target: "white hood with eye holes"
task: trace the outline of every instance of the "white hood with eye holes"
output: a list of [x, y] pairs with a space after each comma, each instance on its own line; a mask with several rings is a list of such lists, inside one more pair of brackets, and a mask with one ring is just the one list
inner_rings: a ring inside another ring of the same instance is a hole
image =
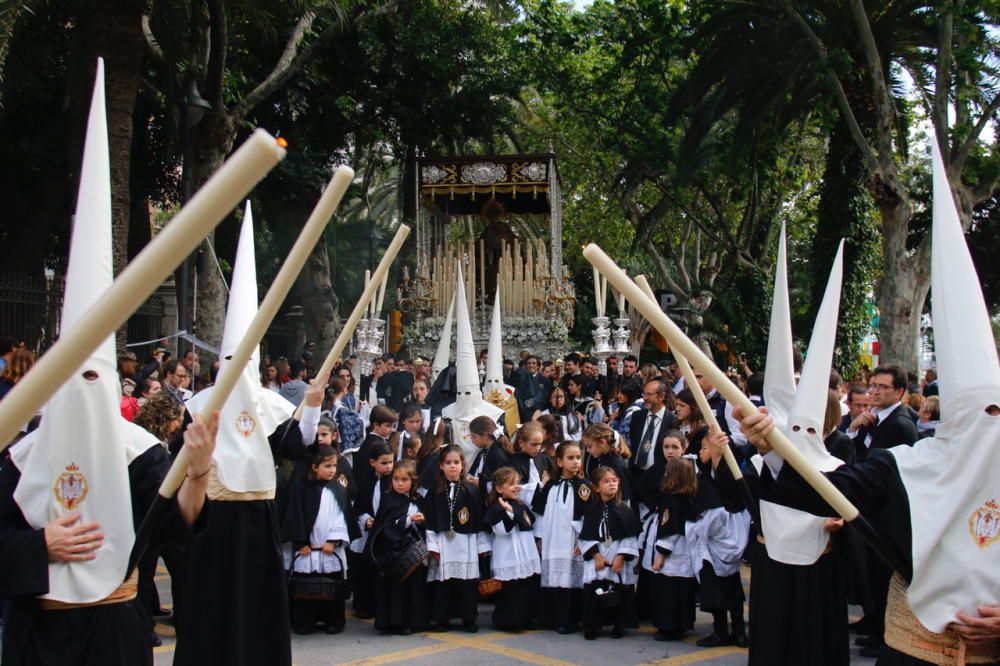
[[966, 243], [936, 140], [932, 138], [933, 198], [932, 257], [932, 312], [941, 405], [941, 421], [933, 438], [919, 440], [914, 446], [897, 446], [890, 449], [908, 496], [912, 536], [913, 577], [907, 593], [909, 603], [919, 622], [932, 631], [943, 632], [959, 610], [977, 618], [979, 605], [997, 605], [1000, 583], [1000, 416], [989, 416], [985, 410], [992, 405], [1000, 405], [1000, 366], [980, 283]]
[[[844, 463], [827, 452], [823, 435], [823, 424], [827, 402], [830, 371], [837, 325], [842, 276], [843, 241], [835, 257], [822, 303], [815, 322], [808, 352], [798, 386], [794, 382], [792, 359], [792, 340], [787, 282], [785, 233], [782, 227], [776, 268], [764, 392], [765, 402], [777, 425], [812, 464], [823, 471], [830, 471]], [[829, 535], [824, 528], [826, 519], [761, 499], [760, 506], [762, 529], [769, 558], [792, 565], [811, 565], [821, 557], [829, 543]], [[751, 459], [760, 474], [763, 461], [757, 454]]]
[[502, 409], [484, 400], [480, 387], [478, 370], [462, 272], [459, 264], [457, 272], [457, 282], [455, 295], [456, 351], [456, 383], [457, 387], [456, 402], [442, 409], [442, 415], [451, 422], [452, 442], [462, 446], [467, 461], [471, 461], [478, 450], [469, 437], [469, 423], [476, 417], [484, 415], [496, 420], [504, 413]]
[[[220, 411], [219, 430], [213, 459], [219, 481], [226, 488], [235, 492], [272, 492], [276, 486], [274, 459], [267, 439], [294, 411], [294, 406], [282, 396], [261, 386], [258, 365], [259, 354], [255, 351], [244, 368], [239, 380]], [[249, 200], [242, 224], [233, 273], [220, 358], [220, 372], [229, 371], [230, 358], [245, 335], [258, 309], [253, 220]], [[191, 413], [199, 413], [214, 391], [213, 386], [194, 395], [186, 404]]]
[[[106, 598], [123, 582], [135, 538], [128, 470], [130, 461], [158, 442], [152, 435], [122, 418], [119, 407], [121, 392], [116, 368], [114, 336], [109, 336], [45, 405], [40, 426], [12, 448], [11, 459], [22, 475], [13, 496], [30, 527], [40, 529], [54, 519], [79, 512], [81, 523], [98, 522], [104, 538], [94, 560], [48, 564], [49, 592], [43, 597], [68, 603], [90, 603]], [[107, 127], [105, 117], [103, 62], [99, 59], [87, 129], [76, 210], [72, 232], [62, 317], [62, 331], [69, 331], [112, 284], [112, 224]]]

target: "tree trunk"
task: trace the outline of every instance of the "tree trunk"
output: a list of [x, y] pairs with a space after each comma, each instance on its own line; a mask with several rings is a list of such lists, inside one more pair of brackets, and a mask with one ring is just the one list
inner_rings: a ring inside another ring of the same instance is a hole
[[908, 253], [906, 247], [909, 220], [912, 210], [908, 201], [880, 205], [882, 224], [882, 244], [884, 276], [877, 289], [877, 298], [880, 311], [880, 364], [898, 364], [905, 370], [916, 373], [918, 369], [918, 351], [920, 324], [922, 309], [930, 287], [930, 269], [926, 243], [922, 243], [918, 251]]
[[[870, 326], [870, 318], [866, 307], [875, 269], [878, 265], [877, 245], [880, 236], [877, 222], [866, 184], [867, 168], [844, 120], [837, 118], [830, 134], [817, 215], [818, 220], [810, 256], [810, 271], [813, 281], [808, 323], [811, 327], [825, 294], [829, 273], [840, 239], [844, 239], [844, 275], [833, 367], [839, 369], [845, 378], [853, 376], [860, 367], [861, 343]], [[855, 111], [864, 130], [869, 130], [871, 114]], [[796, 332], [801, 339], [807, 339], [808, 329]]]
[[303, 323], [307, 342], [315, 342], [317, 347], [317, 359], [324, 359], [332, 346], [339, 327], [339, 319], [337, 315], [339, 300], [332, 287], [329, 259], [325, 239], [321, 238], [312, 251], [296, 282], [296, 288], [299, 295], [303, 314]]
[[[204, 341], [217, 347], [221, 345], [227, 302], [227, 290], [213, 251], [215, 235], [213, 231], [200, 246], [196, 254], [197, 260], [190, 263], [197, 265], [196, 288], [195, 281], [191, 280], [191, 288], [196, 291], [195, 299], [189, 299], [190, 321], [195, 334]], [[209, 111], [195, 130], [195, 157], [193, 187], [195, 193], [222, 165], [234, 146], [236, 132], [228, 115], [223, 111]]]
[[[120, 273], [128, 263], [128, 239], [130, 212], [130, 171], [133, 131], [133, 119], [140, 76], [143, 42], [141, 19], [144, 3], [136, 0], [109, 0], [94, 3], [93, 11], [89, 13], [86, 24], [85, 51], [93, 62], [99, 56], [105, 58], [105, 92], [109, 146], [113, 231], [113, 261], [115, 274]], [[126, 340], [126, 326], [118, 330], [117, 341], [119, 352], [124, 351]]]

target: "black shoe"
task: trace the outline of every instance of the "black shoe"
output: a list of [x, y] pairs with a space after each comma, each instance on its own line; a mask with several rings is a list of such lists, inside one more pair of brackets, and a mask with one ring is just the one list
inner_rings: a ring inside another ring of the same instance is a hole
[[325, 630], [326, 634], [331, 635], [339, 634], [343, 632], [344, 628], [343, 626], [328, 625]]
[[871, 624], [867, 617], [863, 617], [856, 622], [849, 623], [848, 627], [850, 631], [862, 634], [870, 634], [872, 630]]
[[713, 647], [717, 647], [730, 645], [729, 639], [717, 635], [714, 633], [695, 642], [698, 647], [704, 647], [708, 648]]
[[397, 633], [402, 636], [407, 636], [412, 635], [413, 631], [409, 626], [404, 626], [399, 629]]
[[431, 624], [428, 630], [432, 632], [440, 633], [449, 631], [450, 625], [447, 623], [440, 622]]
[[856, 646], [862, 647], [879, 646], [882, 642], [881, 636], [860, 636], [853, 641]]
[[466, 622], [463, 624], [464, 630], [468, 633], [477, 633], [479, 630], [478, 624], [475, 622]]
[[664, 642], [681, 640], [682, 637], [680, 633], [674, 632], [662, 632], [658, 630], [654, 635], [654, 640], [658, 642]]
[[622, 628], [616, 628], [611, 631], [611, 637], [614, 639], [619, 639], [625, 636], [626, 631]]
[[563, 635], [567, 635], [575, 633], [575, 628], [566, 626], [561, 626], [556, 628], [556, 633]]
[[313, 633], [313, 628], [297, 627], [292, 630], [299, 635], [308, 635]]
[[731, 638], [732, 644], [738, 647], [743, 648], [747, 648], [749, 643], [747, 635], [745, 632]]
[[152, 632], [151, 637], [151, 644], [153, 648], [162, 646], [162, 641], [159, 636]]
[[882, 651], [884, 645], [881, 641], [878, 644], [864, 647], [860, 650], [860, 655], [864, 657], [874, 658], [878, 658]]
[[585, 640], [595, 640], [598, 636], [598, 632], [591, 630], [586, 630], [584, 633]]

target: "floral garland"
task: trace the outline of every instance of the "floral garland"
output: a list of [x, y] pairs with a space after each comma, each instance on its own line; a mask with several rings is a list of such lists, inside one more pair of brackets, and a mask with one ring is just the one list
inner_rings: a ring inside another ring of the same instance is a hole
[[[503, 321], [503, 341], [505, 345], [517, 345], [558, 342], [566, 342], [569, 332], [563, 321], [534, 316], [526, 317], [505, 317]], [[444, 326], [444, 317], [428, 317], [404, 326], [403, 339], [408, 346], [425, 346], [437, 344]], [[453, 329], [452, 337], [454, 341], [455, 334]]]

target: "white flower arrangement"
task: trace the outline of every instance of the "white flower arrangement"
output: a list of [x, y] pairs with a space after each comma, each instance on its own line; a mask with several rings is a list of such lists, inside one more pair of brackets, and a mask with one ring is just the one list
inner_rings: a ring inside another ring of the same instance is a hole
[[[529, 344], [552, 343], [564, 343], [568, 338], [569, 331], [563, 321], [537, 316], [509, 317], [504, 319], [502, 331], [504, 345], [521, 346]], [[412, 347], [426, 347], [438, 344], [444, 324], [444, 317], [428, 317], [404, 326], [403, 339], [406, 344]], [[452, 338], [454, 342], [455, 333], [453, 328]]]

